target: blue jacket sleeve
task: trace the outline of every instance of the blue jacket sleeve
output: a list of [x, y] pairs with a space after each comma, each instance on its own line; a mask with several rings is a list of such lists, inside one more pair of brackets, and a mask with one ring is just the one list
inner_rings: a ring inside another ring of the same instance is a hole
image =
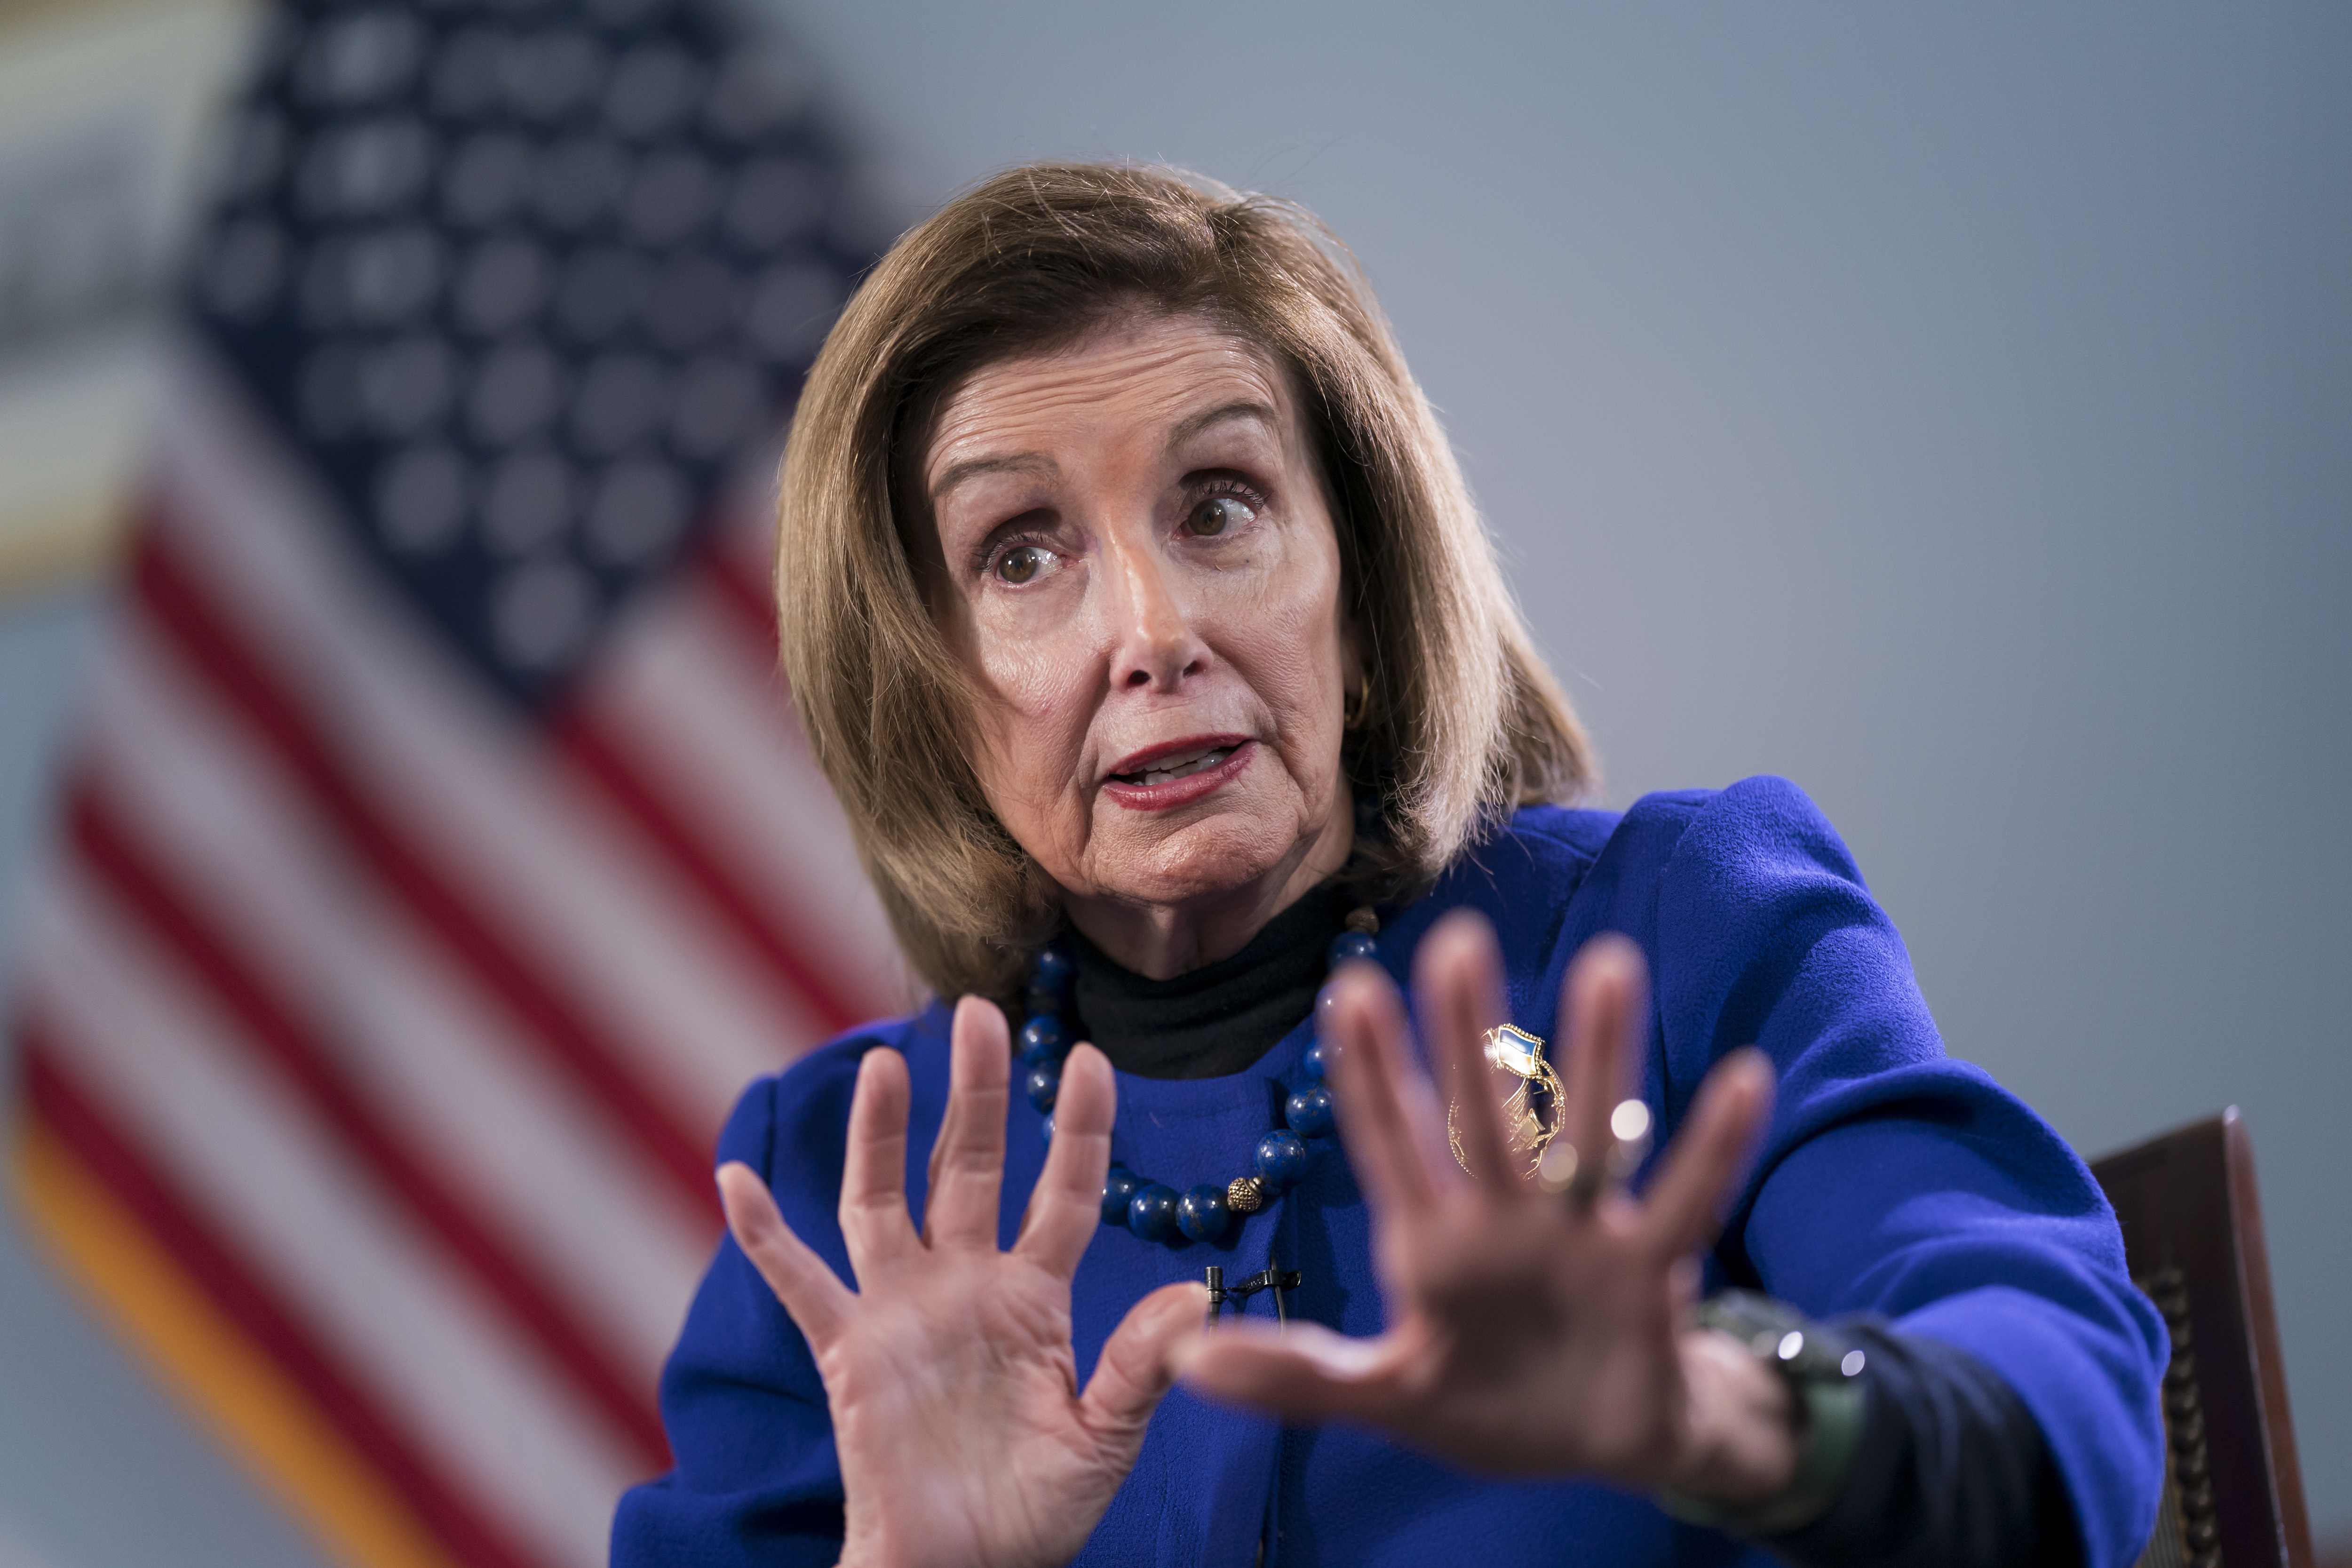
[[[833, 1564], [843, 1536], [842, 1491], [823, 1384], [804, 1339], [732, 1237], [722, 1237], [661, 1381], [661, 1410], [677, 1452], [671, 1474], [625, 1493], [615, 1515], [611, 1552], [614, 1568], [721, 1568]], [[740, 1100], [719, 1141], [718, 1162], [743, 1161], [768, 1182], [788, 1223], [848, 1281], [851, 1274], [830, 1215], [836, 1200], [846, 1109], [864, 1041], [849, 1041], [814, 1053], [784, 1077], [756, 1082]]]
[[1946, 1057], [1900, 940], [1828, 822], [1792, 784], [1757, 778], [1710, 796], [1652, 797], [1628, 814], [1621, 842], [1672, 836], [1651, 910], [1624, 909], [1628, 929], [1651, 950], [1666, 1125], [1675, 1125], [1706, 1071], [1725, 1052], [1753, 1042], [1775, 1060], [1780, 1096], [1754, 1175], [1731, 1214], [1714, 1267], [1729, 1282], [1755, 1286], [1816, 1316], [1881, 1313], [1900, 1331], [1958, 1347], [2002, 1375], [2037, 1421], [2072, 1500], [2088, 1568], [2128, 1568], [2147, 1537], [2158, 1496], [2162, 1436], [2157, 1398], [2166, 1349], [2161, 1321], [2127, 1277], [2114, 1215], [2084, 1165], [2051, 1128], [1979, 1068]]

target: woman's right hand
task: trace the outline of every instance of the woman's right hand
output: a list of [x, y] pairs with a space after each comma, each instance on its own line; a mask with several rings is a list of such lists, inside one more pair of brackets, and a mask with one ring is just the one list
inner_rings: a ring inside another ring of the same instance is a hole
[[1134, 1463], [1150, 1417], [1172, 1381], [1170, 1348], [1200, 1321], [1205, 1306], [1199, 1285], [1171, 1285], [1142, 1299], [1111, 1336], [1083, 1394], [1077, 1388], [1070, 1325], [1070, 1279], [1097, 1226], [1117, 1091], [1110, 1066], [1097, 1049], [1080, 1044], [1065, 1063], [1053, 1142], [1013, 1249], [996, 1247], [1011, 1063], [1007, 1025], [997, 1007], [967, 996], [953, 1014], [950, 1101], [934, 1149], [924, 1229], [914, 1229], [904, 1195], [910, 1080], [902, 1057], [879, 1047], [863, 1058], [851, 1108], [838, 1220], [858, 1287], [854, 1292], [785, 1224], [760, 1175], [740, 1163], [722, 1166], [718, 1179], [730, 1228], [808, 1342], [826, 1390], [846, 1502], [843, 1567], [1020, 1568], [1066, 1563], [1080, 1550]]

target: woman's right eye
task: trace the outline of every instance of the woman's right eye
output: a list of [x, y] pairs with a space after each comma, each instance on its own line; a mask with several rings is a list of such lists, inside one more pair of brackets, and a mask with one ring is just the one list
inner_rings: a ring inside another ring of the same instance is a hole
[[996, 562], [995, 574], [1002, 581], [1017, 585], [1031, 582], [1051, 563], [1052, 552], [1037, 545], [1026, 544], [1013, 547], [1003, 553]]

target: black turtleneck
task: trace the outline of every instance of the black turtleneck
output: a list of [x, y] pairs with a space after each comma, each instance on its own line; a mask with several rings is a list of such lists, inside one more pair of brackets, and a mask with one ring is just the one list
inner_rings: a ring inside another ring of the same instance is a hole
[[1356, 902], [1334, 883], [1311, 889], [1268, 922], [1241, 951], [1225, 959], [1168, 980], [1151, 980], [1119, 966], [1073, 929], [1066, 943], [1076, 969], [1073, 998], [1078, 1038], [1090, 1040], [1122, 1071], [1150, 1079], [1192, 1080], [1244, 1071], [1307, 1016], [1325, 977], [1328, 948]]

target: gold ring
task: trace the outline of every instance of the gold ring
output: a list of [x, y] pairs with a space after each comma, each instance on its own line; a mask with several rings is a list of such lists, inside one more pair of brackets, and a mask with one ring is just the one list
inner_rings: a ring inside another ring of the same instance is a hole
[[1638, 1099], [1627, 1099], [1613, 1109], [1609, 1120], [1607, 1149], [1602, 1158], [1584, 1160], [1573, 1143], [1564, 1137], [1554, 1137], [1539, 1154], [1535, 1172], [1538, 1184], [1549, 1194], [1565, 1194], [1571, 1207], [1580, 1213], [1589, 1212], [1607, 1184], [1628, 1179], [1649, 1150], [1652, 1118], [1646, 1104]]
[[1548, 1193], [1565, 1195], [1571, 1209], [1580, 1214], [1591, 1211], [1607, 1180], [1607, 1161], [1581, 1159], [1576, 1147], [1565, 1138], [1555, 1138], [1542, 1153], [1537, 1171], [1538, 1184]]

